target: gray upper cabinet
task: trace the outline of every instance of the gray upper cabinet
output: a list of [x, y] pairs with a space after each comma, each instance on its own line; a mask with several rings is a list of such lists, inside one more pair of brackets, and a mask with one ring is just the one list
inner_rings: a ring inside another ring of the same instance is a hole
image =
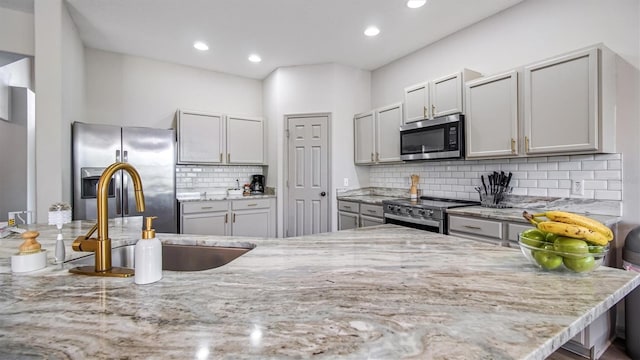
[[428, 81], [405, 88], [404, 93], [404, 99], [405, 113], [404, 124], [419, 121], [430, 117], [429, 86]]
[[375, 136], [375, 116], [373, 111], [365, 113], [354, 115], [354, 160], [355, 164], [370, 164], [374, 163], [375, 159], [374, 136]]
[[462, 93], [462, 73], [456, 73], [431, 81], [431, 118], [441, 116], [463, 112]]
[[598, 110], [599, 79], [598, 48], [591, 48], [527, 66], [524, 70], [524, 124], [525, 150], [527, 154], [574, 152], [594, 151], [598, 150], [599, 115]]
[[519, 117], [518, 102], [518, 72], [512, 71], [468, 82], [465, 86], [466, 100], [465, 134], [466, 138], [466, 158], [498, 157], [505, 157], [518, 155], [518, 121]]
[[219, 114], [182, 110], [178, 110], [178, 164], [254, 164], [261, 165], [265, 163], [265, 139], [264, 122], [261, 118], [251, 117], [230, 116]]
[[185, 164], [219, 164], [223, 163], [225, 150], [224, 137], [224, 116], [220, 114], [209, 114], [205, 113], [179, 110], [177, 120], [178, 130], [178, 163]]
[[375, 111], [376, 117], [376, 140], [375, 145], [376, 149], [375, 156], [376, 162], [395, 162], [400, 161], [400, 136], [399, 129], [402, 124], [403, 114], [403, 107], [401, 102], [395, 104], [380, 108]]
[[362, 165], [400, 161], [400, 140], [399, 129], [402, 124], [403, 114], [403, 108], [402, 103], [397, 103], [354, 116], [354, 160], [355, 164]]
[[227, 116], [227, 163], [232, 164], [263, 164], [265, 161], [264, 155], [265, 151], [264, 146], [264, 124], [262, 118]]
[[463, 86], [465, 82], [481, 77], [480, 73], [467, 69], [451, 74], [426, 82], [421, 83], [407, 87], [404, 91], [405, 107], [405, 113], [404, 124], [427, 119], [432, 119], [436, 117], [459, 113], [465, 113], [464, 108], [464, 99]]

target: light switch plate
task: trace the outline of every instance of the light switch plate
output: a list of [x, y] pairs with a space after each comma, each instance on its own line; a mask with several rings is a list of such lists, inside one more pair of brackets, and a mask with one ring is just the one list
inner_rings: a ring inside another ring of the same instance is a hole
[[343, 181], [343, 186], [349, 186], [349, 178], [344, 178]]

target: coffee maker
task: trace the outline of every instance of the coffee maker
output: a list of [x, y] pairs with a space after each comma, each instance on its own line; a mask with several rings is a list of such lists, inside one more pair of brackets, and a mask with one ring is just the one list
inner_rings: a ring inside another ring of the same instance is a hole
[[264, 175], [260, 175], [256, 174], [251, 176], [251, 182], [250, 186], [251, 194], [258, 195], [264, 194], [264, 179], [265, 179]]

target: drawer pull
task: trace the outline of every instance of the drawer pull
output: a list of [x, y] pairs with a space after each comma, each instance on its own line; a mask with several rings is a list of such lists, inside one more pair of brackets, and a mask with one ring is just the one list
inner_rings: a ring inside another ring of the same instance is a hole
[[342, 206], [346, 209], [351, 209], [351, 206]]
[[214, 207], [210, 206], [205, 206], [200, 208], [203, 210], [211, 209]]
[[375, 213], [378, 211], [369, 209], [367, 211], [370, 213]]
[[476, 226], [464, 225], [465, 228], [476, 230], [480, 230], [483, 228]]
[[256, 203], [251, 203], [253, 204], [247, 204], [248, 207], [251, 207], [259, 205]]

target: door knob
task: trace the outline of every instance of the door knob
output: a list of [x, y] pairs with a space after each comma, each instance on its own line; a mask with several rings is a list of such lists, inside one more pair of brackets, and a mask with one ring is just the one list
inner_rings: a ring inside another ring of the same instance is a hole
[[326, 191], [325, 193], [324, 191], [320, 193], [320, 196], [324, 197], [325, 195], [326, 197]]

